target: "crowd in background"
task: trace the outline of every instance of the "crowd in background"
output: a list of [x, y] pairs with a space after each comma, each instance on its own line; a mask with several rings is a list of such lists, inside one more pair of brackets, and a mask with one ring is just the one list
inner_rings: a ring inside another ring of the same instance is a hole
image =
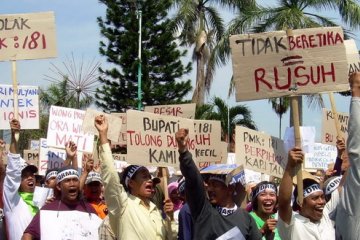
[[[0, 188], [2, 196], [0, 203], [0, 239], [18, 240], [37, 239], [131, 239], [204, 239], [208, 240], [223, 239], [330, 239], [360, 239], [359, 228], [360, 206], [357, 202], [360, 188], [360, 134], [360, 74], [352, 74], [349, 79], [352, 96], [351, 101], [347, 145], [342, 137], [337, 140], [337, 156], [334, 166], [325, 171], [319, 171], [314, 174], [303, 172], [303, 191], [299, 193], [297, 189], [296, 170], [304, 161], [304, 153], [300, 147], [294, 147], [289, 151], [287, 164], [281, 181], [263, 181], [256, 183], [245, 183], [241, 172], [236, 172], [237, 166], [228, 166], [228, 171], [224, 173], [209, 172], [208, 168], [217, 169], [213, 166], [198, 170], [187, 147], [188, 129], [180, 129], [175, 136], [178, 148], [181, 175], [174, 174], [169, 180], [161, 168], [151, 173], [147, 167], [138, 165], [129, 165], [120, 173], [115, 169], [110, 144], [107, 137], [108, 129], [107, 119], [102, 115], [96, 116], [94, 124], [99, 134], [98, 145], [100, 164], [95, 164], [92, 154], [84, 154], [82, 159], [77, 159], [77, 146], [72, 141], [66, 144], [66, 160], [63, 168], [55, 169], [48, 169], [43, 177], [37, 175], [38, 170], [36, 166], [27, 164], [21, 157], [18, 148], [18, 135], [21, 128], [19, 121], [15, 120], [10, 121], [11, 133], [11, 140], [6, 169], [3, 162], [4, 153], [3, 149], [4, 141], [0, 140]], [[47, 196], [41, 202], [38, 196]], [[162, 183], [170, 181], [167, 187]]]

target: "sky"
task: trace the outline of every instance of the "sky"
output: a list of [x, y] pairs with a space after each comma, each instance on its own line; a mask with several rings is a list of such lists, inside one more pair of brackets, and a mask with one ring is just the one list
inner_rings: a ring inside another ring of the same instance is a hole
[[[36, 85], [42, 88], [46, 88], [50, 83], [45, 75], [55, 76], [50, 70], [52, 63], [64, 71], [63, 64], [73, 54], [76, 62], [82, 61], [86, 64], [94, 60], [100, 62], [103, 67], [107, 66], [105, 58], [100, 56], [98, 49], [101, 37], [96, 19], [100, 16], [104, 16], [106, 8], [96, 0], [0, 0], [0, 14], [6, 14], [29, 13], [51, 11], [55, 12], [57, 51], [57, 57], [52, 59], [30, 60], [17, 61], [17, 76], [18, 82], [22, 85]], [[248, 101], [239, 103], [235, 101], [235, 96], [228, 97], [228, 88], [232, 74], [231, 60], [227, 65], [217, 69], [209, 96], [206, 99], [211, 100], [214, 96], [222, 98], [232, 106], [239, 104], [244, 104], [250, 108], [254, 120], [258, 127], [259, 131], [265, 132], [274, 136], [279, 136], [279, 119], [273, 110], [267, 100]], [[313, 110], [308, 108], [304, 100], [303, 114], [304, 126], [315, 126], [317, 130], [317, 141], [320, 141], [321, 123], [321, 110]], [[0, 69], [1, 73], [0, 82], [3, 84], [12, 84], [10, 62], [0, 62]], [[348, 112], [350, 98], [335, 94], [335, 99], [338, 112]], [[184, 80], [190, 78], [195, 87], [195, 71], [196, 67], [194, 64], [192, 74], [184, 77]], [[283, 126], [287, 126], [289, 122], [289, 112], [283, 116]], [[230, 20], [232, 15], [227, 12], [223, 12], [226, 22]], [[328, 95], [324, 95], [326, 107], [330, 108]], [[274, 1], [262, 1], [269, 5], [274, 3]], [[328, 16], [337, 16], [333, 12], [328, 12]], [[355, 39], [359, 47], [358, 35], [358, 31]], [[284, 133], [284, 127], [282, 133]]]

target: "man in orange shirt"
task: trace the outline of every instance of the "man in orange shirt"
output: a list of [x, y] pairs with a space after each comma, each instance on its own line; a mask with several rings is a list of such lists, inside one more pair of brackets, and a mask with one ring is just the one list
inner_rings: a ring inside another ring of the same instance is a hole
[[102, 191], [103, 185], [101, 177], [99, 173], [94, 166], [94, 160], [92, 154], [85, 153], [83, 157], [83, 161], [84, 163], [82, 172], [80, 178], [80, 191], [83, 191], [83, 194], [88, 203], [90, 203], [95, 210], [98, 216], [102, 219], [104, 219], [108, 213], [108, 209], [102, 196]]
[[104, 219], [108, 213], [108, 209], [106, 203], [105, 205], [105, 201], [101, 198], [102, 182], [101, 178], [99, 173], [93, 171], [88, 174], [88, 175], [85, 182], [84, 190], [84, 194], [86, 198], [86, 200], [90, 203], [97, 213], [98, 216], [102, 219]]

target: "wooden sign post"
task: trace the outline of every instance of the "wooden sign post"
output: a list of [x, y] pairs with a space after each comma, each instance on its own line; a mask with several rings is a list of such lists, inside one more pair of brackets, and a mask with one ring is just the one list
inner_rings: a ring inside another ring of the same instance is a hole
[[[16, 61], [18, 60], [33, 59], [38, 59], [56, 57], [55, 24], [54, 12], [44, 12], [42, 13], [18, 14], [4, 15], [0, 15], [0, 21], [8, 23], [8, 27], [3, 28], [0, 32], [1, 37], [0, 52], [0, 61], [6, 61], [10, 60], [12, 65], [12, 74], [14, 109], [14, 119], [19, 120], [18, 99], [18, 87]], [[19, 133], [15, 133], [15, 138], [17, 142], [19, 138]]]
[[[16, 70], [16, 61], [14, 60], [11, 61], [12, 65], [12, 76], [13, 86], [14, 92], [13, 90], [14, 108], [14, 119], [19, 120], [18, 107], [18, 92]], [[16, 132], [15, 135], [15, 139], [17, 143], [19, 139], [19, 132]]]
[[[244, 101], [277, 97], [291, 96], [291, 105], [293, 112], [296, 147], [301, 145], [301, 139], [299, 127], [299, 116], [298, 103], [296, 96], [323, 92], [340, 91], [346, 91], [348, 88], [348, 82], [344, 77], [348, 72], [348, 63], [344, 43], [343, 30], [339, 27], [324, 27], [322, 28], [300, 29], [295, 30], [279, 31], [256, 34], [246, 34], [231, 36], [230, 41], [232, 52], [233, 74], [235, 85], [237, 101]], [[297, 177], [300, 181], [298, 187], [300, 202], [302, 202], [302, 186], [301, 167], [299, 167]]]

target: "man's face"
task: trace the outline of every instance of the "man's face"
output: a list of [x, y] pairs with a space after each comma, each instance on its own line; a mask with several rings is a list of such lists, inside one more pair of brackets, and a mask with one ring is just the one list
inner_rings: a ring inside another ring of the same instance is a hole
[[323, 192], [314, 192], [309, 196], [305, 198], [304, 199], [303, 204], [300, 210], [301, 215], [308, 218], [313, 222], [321, 221], [320, 220], [323, 215], [323, 211], [326, 201], [325, 202], [325, 197]]
[[153, 195], [155, 191], [155, 184], [154, 186], [152, 179], [151, 181], [151, 176], [149, 172], [146, 168], [141, 168], [136, 172], [134, 177], [129, 181], [129, 185], [131, 189], [131, 194], [135, 196], [142, 197], [150, 199]]
[[36, 179], [34, 173], [31, 171], [23, 171], [21, 175], [20, 191], [23, 192], [32, 193], [34, 192]]
[[72, 203], [77, 202], [78, 198], [79, 190], [80, 183], [79, 185], [79, 179], [76, 177], [73, 177], [65, 179], [58, 184], [57, 183], [57, 187], [61, 192], [61, 200], [67, 203]]
[[277, 199], [276, 193], [273, 190], [267, 189], [263, 192], [261, 193], [257, 196], [258, 210], [256, 211], [260, 211], [262, 213], [269, 215], [274, 213], [274, 209], [276, 205]]
[[211, 179], [208, 182], [207, 189], [209, 200], [211, 204], [221, 206], [221, 207], [225, 207], [226, 201], [229, 194], [231, 195], [229, 188], [222, 182], [217, 180]]
[[101, 183], [97, 181], [93, 181], [85, 185], [84, 192], [86, 198], [90, 201], [96, 201], [101, 199], [102, 188], [102, 184]]
[[47, 180], [46, 181], [45, 183], [46, 187], [51, 188], [55, 188], [56, 184], [56, 176], [54, 176], [52, 177]]

